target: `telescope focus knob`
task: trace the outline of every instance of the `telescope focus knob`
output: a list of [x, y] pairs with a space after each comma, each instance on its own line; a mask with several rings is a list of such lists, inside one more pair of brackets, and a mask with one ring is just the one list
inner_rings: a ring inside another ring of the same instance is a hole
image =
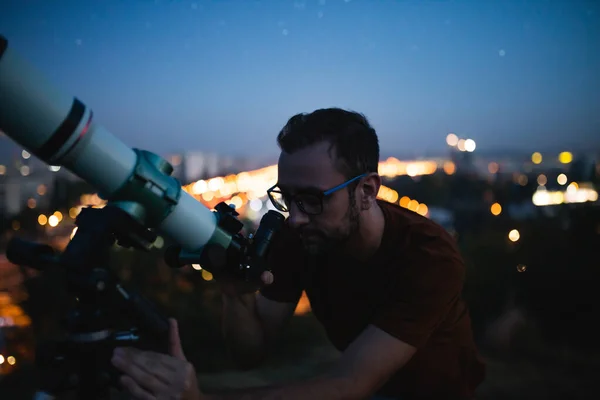
[[140, 153], [143, 153], [143, 157], [145, 158], [147, 162], [153, 166], [158, 170], [164, 174], [170, 176], [174, 169], [172, 165], [167, 161], [158, 155], [147, 151], [141, 150]]

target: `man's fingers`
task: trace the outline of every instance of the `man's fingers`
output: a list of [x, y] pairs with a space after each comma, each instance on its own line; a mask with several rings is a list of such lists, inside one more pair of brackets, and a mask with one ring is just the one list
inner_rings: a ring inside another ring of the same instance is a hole
[[172, 358], [163, 354], [141, 351], [134, 348], [123, 348], [115, 350], [112, 361], [114, 366], [125, 374], [131, 377], [146, 389], [155, 390], [161, 389], [164, 386], [169, 384], [169, 376], [172, 368], [168, 362]]
[[160, 371], [154, 371], [155, 366], [149, 365], [143, 360], [135, 358], [128, 362], [123, 359], [114, 359], [113, 364], [124, 373], [123, 377], [127, 377], [125, 383], [128, 390], [132, 390], [136, 393], [138, 393], [143, 396], [143, 393], [157, 393], [165, 389], [169, 383], [166, 379], [162, 377]]
[[176, 320], [172, 318], [169, 319], [170, 329], [170, 354], [175, 357], [181, 360], [186, 360], [181, 344], [180, 338], [179, 336], [178, 325]]
[[123, 387], [136, 399], [143, 400], [156, 400], [155, 396], [143, 389], [136, 383], [134, 379], [126, 375], [122, 375], [120, 378], [120, 382]]
[[134, 348], [116, 348], [113, 353], [112, 364], [124, 374], [120, 378], [121, 385], [131, 394], [134, 399], [150, 399], [154, 400], [166, 398], [181, 398], [196, 387], [196, 375], [193, 366], [184, 359], [176, 357], [178, 353], [183, 356], [181, 348], [176, 320], [170, 319], [174, 355], [169, 355], [148, 351], [144, 351]]

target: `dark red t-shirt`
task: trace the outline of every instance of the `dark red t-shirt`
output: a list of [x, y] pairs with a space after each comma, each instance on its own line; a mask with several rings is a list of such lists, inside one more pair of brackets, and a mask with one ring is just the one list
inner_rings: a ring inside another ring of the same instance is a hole
[[368, 262], [358, 262], [348, 257], [333, 255], [319, 259], [312, 258], [305, 254], [298, 238], [290, 231], [285, 231], [273, 245], [269, 262], [275, 278], [273, 284], [261, 290], [262, 295], [274, 301], [296, 302], [303, 291], [307, 294], [314, 314], [324, 327], [333, 345], [342, 352], [370, 323], [418, 349], [413, 358], [390, 379], [378, 393], [382, 395], [410, 398], [470, 398], [485, 376], [485, 366], [474, 343], [469, 312], [461, 296], [465, 274], [465, 266], [453, 239], [443, 228], [431, 220], [411, 211], [380, 200], [385, 219], [385, 227], [381, 247]]

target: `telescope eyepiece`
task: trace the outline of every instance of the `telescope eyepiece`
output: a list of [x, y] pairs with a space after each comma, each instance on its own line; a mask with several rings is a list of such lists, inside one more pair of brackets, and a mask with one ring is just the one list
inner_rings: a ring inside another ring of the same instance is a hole
[[286, 218], [281, 214], [270, 209], [261, 219], [259, 226], [254, 236], [253, 243], [254, 250], [253, 255], [258, 258], [262, 259], [266, 257], [274, 237], [278, 231], [280, 231], [283, 226]]

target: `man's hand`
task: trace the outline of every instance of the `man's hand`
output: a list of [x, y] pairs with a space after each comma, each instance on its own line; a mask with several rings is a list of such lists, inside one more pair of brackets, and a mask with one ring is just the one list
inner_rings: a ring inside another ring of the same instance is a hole
[[201, 400], [203, 397], [198, 387], [196, 373], [194, 366], [187, 361], [182, 349], [178, 331], [177, 321], [170, 319], [170, 355], [166, 355], [132, 348], [118, 348], [113, 352], [112, 364], [123, 373], [120, 380], [121, 384], [126, 388], [135, 399], [146, 400], [173, 399], [190, 400]]
[[274, 279], [273, 274], [269, 271], [264, 271], [261, 275], [260, 282], [246, 282], [240, 281], [234, 277], [223, 274], [214, 274], [214, 277], [222, 292], [227, 296], [234, 297], [242, 296], [247, 294], [254, 293], [264, 285], [269, 285], [273, 283]]

